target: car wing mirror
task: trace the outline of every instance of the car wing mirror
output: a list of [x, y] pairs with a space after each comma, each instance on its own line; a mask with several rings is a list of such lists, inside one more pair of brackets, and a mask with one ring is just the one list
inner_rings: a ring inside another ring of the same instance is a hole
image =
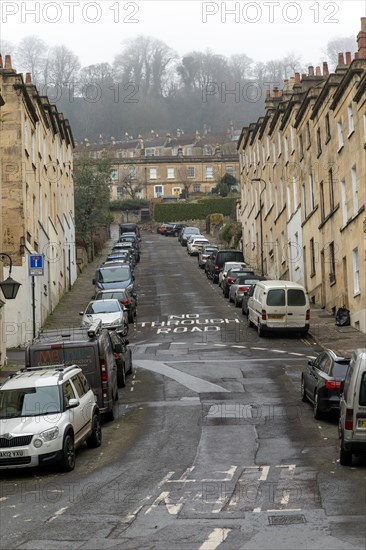
[[74, 408], [80, 405], [80, 403], [79, 399], [75, 398], [70, 398], [72, 399], [69, 399], [67, 406], [68, 409]]
[[80, 311], [82, 312], [79, 312], [79, 315], [82, 315], [80, 316], [84, 315], [84, 312]]

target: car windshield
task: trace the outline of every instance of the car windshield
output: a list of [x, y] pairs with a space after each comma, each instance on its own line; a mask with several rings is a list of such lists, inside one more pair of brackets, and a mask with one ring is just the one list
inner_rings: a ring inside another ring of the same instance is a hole
[[125, 293], [121, 291], [117, 291], [119, 292], [109, 292], [98, 294], [95, 299], [98, 300], [114, 299], [118, 299], [120, 301], [125, 299]]
[[210, 254], [216, 251], [217, 250], [219, 249], [215, 247], [206, 247], [203, 249], [203, 253]]
[[58, 386], [43, 386], [41, 387], [20, 388], [5, 390], [0, 390], [0, 419], [5, 419], [46, 415], [60, 413], [61, 411], [60, 395]]
[[98, 270], [98, 281], [102, 283], [109, 283], [122, 282], [126, 281], [131, 278], [131, 274], [129, 266], [117, 266]]
[[237, 280], [238, 285], [239, 284], [243, 284], [249, 286], [255, 284], [257, 281], [257, 279], [249, 279], [244, 276], [239, 276]]
[[197, 228], [187, 228], [184, 230], [184, 234], [187, 235], [198, 235], [200, 234], [200, 230]]
[[98, 302], [94, 302], [89, 304], [85, 312], [88, 315], [96, 314], [101, 313], [112, 313], [120, 311], [120, 309], [117, 301], [105, 301], [99, 300]]

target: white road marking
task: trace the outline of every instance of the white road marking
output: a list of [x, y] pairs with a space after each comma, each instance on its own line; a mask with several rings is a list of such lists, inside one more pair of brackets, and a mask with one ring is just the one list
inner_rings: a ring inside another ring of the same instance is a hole
[[215, 528], [209, 535], [207, 539], [199, 548], [199, 550], [216, 550], [217, 547], [226, 540], [227, 537], [231, 530], [232, 529], [219, 528]]
[[221, 344], [215, 343], [214, 346], [219, 347], [227, 347], [227, 344]]
[[188, 343], [186, 342], [171, 342], [171, 345], [185, 345]]
[[172, 379], [191, 390], [197, 393], [202, 393], [221, 392], [230, 393], [228, 390], [218, 385], [180, 371], [169, 366], [162, 362], [151, 360], [135, 360], [134, 364], [139, 367], [162, 375]]
[[261, 512], [261, 507], [256, 507], [258, 508], [254, 508], [253, 511], [254, 513], [258, 513]]
[[68, 507], [64, 507], [62, 508], [56, 512], [54, 516], [49, 519], [48, 521], [51, 522], [57, 518], [57, 517], [61, 515], [66, 511]]
[[290, 493], [288, 492], [284, 492], [283, 497], [281, 499], [280, 503], [283, 505], [287, 505], [289, 502], [290, 497]]
[[203, 482], [218, 482], [231, 481], [238, 467], [236, 466], [231, 466], [228, 470], [224, 471], [218, 471], [214, 472], [217, 473], [228, 474], [223, 478], [205, 478], [200, 481]]
[[248, 347], [241, 345], [234, 345], [231, 347], [236, 348], [245, 349]]
[[280, 512], [282, 513], [287, 512], [297, 512], [303, 510], [300, 508], [296, 509], [269, 509], [264, 512]]
[[4, 501], [8, 499], [8, 497], [0, 497], [0, 502]]
[[260, 481], [266, 481], [270, 468], [270, 466], [261, 466], [261, 474], [259, 478], [257, 479]]
[[173, 515], [177, 515], [181, 509], [183, 505], [183, 498], [182, 496], [176, 504], [171, 503], [169, 498], [170, 492], [168, 491], [164, 491], [158, 496], [150, 507], [146, 510], [145, 515], [149, 514], [149, 513], [161, 503], [164, 502], [165, 505], [169, 514]]

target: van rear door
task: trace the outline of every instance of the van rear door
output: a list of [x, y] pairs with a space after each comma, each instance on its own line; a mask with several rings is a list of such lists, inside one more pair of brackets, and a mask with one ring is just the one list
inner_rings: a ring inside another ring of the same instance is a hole
[[355, 385], [354, 402], [354, 436], [357, 441], [364, 442], [366, 445], [366, 367], [362, 368], [361, 362], [363, 357], [365, 361], [365, 354], [361, 353], [357, 360], [361, 363], [358, 366], [359, 370], [356, 381]]
[[266, 301], [267, 328], [281, 328], [286, 327], [286, 314], [287, 310], [286, 305], [286, 292], [285, 288], [273, 288], [268, 290]]
[[300, 288], [287, 288], [287, 297], [286, 326], [290, 328], [304, 328], [307, 322], [306, 320], [306, 314], [308, 307], [306, 295], [304, 291]]

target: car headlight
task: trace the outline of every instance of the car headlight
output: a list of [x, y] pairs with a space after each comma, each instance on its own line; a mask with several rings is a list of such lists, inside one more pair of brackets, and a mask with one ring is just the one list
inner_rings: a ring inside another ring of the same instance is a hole
[[51, 441], [57, 438], [59, 434], [59, 429], [58, 427], [54, 427], [40, 433], [38, 436], [39, 439], [45, 441], [43, 442]]

